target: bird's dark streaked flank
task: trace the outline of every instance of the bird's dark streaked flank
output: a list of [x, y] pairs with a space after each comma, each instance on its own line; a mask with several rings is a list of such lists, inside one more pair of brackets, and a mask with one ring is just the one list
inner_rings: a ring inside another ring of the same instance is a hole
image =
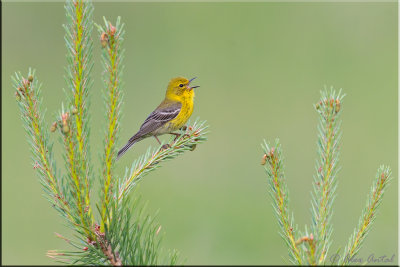
[[196, 77], [189, 80], [182, 77], [175, 77], [169, 83], [164, 100], [161, 103], [147, 118], [141, 126], [138, 132], [130, 138], [126, 145], [118, 152], [117, 159], [118, 159], [127, 152], [126, 151], [136, 143], [147, 137], [154, 136], [160, 144], [160, 142], [157, 137], [158, 135], [169, 134], [174, 134], [174, 132], [182, 127], [187, 122], [193, 111], [194, 88], [200, 87], [198, 86], [190, 86], [190, 84]]

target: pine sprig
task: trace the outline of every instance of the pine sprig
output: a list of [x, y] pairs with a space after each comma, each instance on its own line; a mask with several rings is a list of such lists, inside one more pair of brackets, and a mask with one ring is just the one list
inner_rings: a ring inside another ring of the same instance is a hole
[[316, 162], [316, 168], [317, 172], [314, 178], [312, 201], [312, 227], [311, 229], [315, 236], [316, 240], [316, 245], [315, 256], [317, 260], [317, 264], [324, 264], [331, 242], [331, 236], [333, 229], [331, 225], [332, 209], [332, 203], [335, 197], [336, 183], [336, 177], [338, 170], [339, 142], [341, 137], [340, 124], [340, 117], [344, 95], [339, 91], [337, 94], [332, 88], [329, 92], [326, 90], [321, 92], [322, 97], [315, 107], [319, 114], [318, 137], [318, 158]]
[[56, 210], [73, 225], [76, 223], [73, 217], [70, 205], [65, 198], [65, 192], [60, 185], [60, 182], [57, 178], [56, 165], [54, 160], [52, 151], [53, 145], [49, 140], [49, 134], [44, 127], [44, 116], [41, 105], [42, 105], [41, 88], [36, 77], [34, 70], [29, 69], [27, 80], [19, 73], [15, 73], [15, 77], [12, 77], [13, 85], [16, 90], [15, 94], [21, 111], [21, 115], [30, 145], [33, 157], [34, 164], [33, 168], [37, 171], [42, 187], [45, 192], [46, 197]]
[[274, 147], [271, 147], [265, 140], [262, 146], [264, 153], [262, 165], [266, 165], [264, 167], [268, 177], [269, 192], [273, 201], [272, 205], [280, 227], [280, 234], [284, 240], [288, 248], [290, 260], [293, 264], [302, 264], [302, 256], [298, 246], [298, 242], [296, 242], [293, 216], [290, 216], [289, 211], [289, 197], [283, 169], [283, 158], [279, 141], [277, 139]]
[[[83, 221], [87, 227], [93, 223], [94, 219], [90, 204], [90, 189], [91, 181], [89, 134], [89, 125], [90, 121], [88, 112], [89, 102], [88, 94], [92, 85], [91, 72], [93, 65], [92, 55], [93, 47], [93, 43], [91, 37], [93, 26], [93, 6], [90, 1], [74, 0], [72, 1], [66, 1], [65, 8], [68, 22], [63, 26], [66, 32], [65, 39], [67, 50], [67, 60], [69, 64], [66, 69], [67, 74], [66, 79], [69, 90], [67, 96], [69, 100], [69, 104], [76, 113], [71, 119], [70, 131], [66, 140], [67, 150], [66, 150], [68, 162], [67, 167], [72, 175], [75, 185], [80, 189], [76, 192], [79, 196], [77, 204]], [[89, 221], [85, 218], [84, 214], [88, 215]]]
[[107, 123], [104, 143], [105, 143], [104, 155], [102, 160], [103, 170], [103, 192], [102, 217], [102, 222], [101, 229], [104, 230], [104, 222], [108, 223], [111, 218], [105, 218], [106, 212], [106, 208], [109, 204], [112, 193], [112, 187], [115, 183], [115, 179], [113, 171], [115, 162], [116, 148], [116, 144], [118, 140], [118, 136], [121, 114], [122, 92], [121, 78], [123, 69], [122, 61], [124, 56], [124, 51], [121, 47], [124, 39], [124, 24], [121, 24], [121, 19], [119, 16], [117, 19], [116, 25], [114, 26], [104, 18], [104, 27], [96, 25], [100, 34], [100, 40], [103, 48], [102, 61], [104, 71], [103, 74], [103, 80], [105, 88], [104, 101], [106, 108]]
[[[312, 197], [312, 222], [310, 234], [306, 226], [304, 235], [296, 240], [294, 236], [293, 217], [288, 215], [288, 194], [283, 172], [283, 163], [279, 141], [271, 148], [265, 141], [262, 146], [264, 153], [261, 164], [265, 166], [268, 178], [269, 191], [273, 200], [273, 206], [281, 229], [280, 233], [288, 247], [291, 263], [303, 264], [306, 260], [309, 265], [322, 265], [326, 263], [326, 259], [330, 244], [333, 228], [331, 224], [332, 206], [335, 197], [336, 183], [336, 177], [338, 172], [339, 146], [341, 135], [339, 118], [342, 111], [343, 97], [340, 90], [337, 94], [331, 87], [330, 91], [326, 90], [321, 92], [321, 99], [314, 107], [319, 114], [318, 137], [318, 158], [316, 162], [316, 174], [314, 178]], [[382, 200], [384, 192], [391, 179], [391, 172], [389, 167], [381, 166], [378, 170], [375, 182], [372, 187], [366, 206], [360, 218], [358, 226], [350, 238], [343, 255], [338, 263], [342, 265], [348, 265], [350, 261], [359, 251], [367, 235], [376, 216], [377, 210]]]
[[207, 140], [206, 135], [207, 134], [206, 130], [209, 126], [204, 126], [205, 121], [201, 122], [195, 121], [193, 125], [186, 128], [182, 134], [166, 148], [162, 145], [151, 153], [150, 147], [145, 155], [134, 161], [130, 170], [129, 175], [127, 170], [124, 178], [118, 180], [118, 194], [115, 196], [120, 203], [146, 174], [156, 169], [161, 165], [157, 165], [164, 161], [172, 159], [187, 151], [193, 151], [197, 145]]
[[370, 194], [367, 200], [367, 204], [363, 211], [359, 221], [358, 227], [354, 231], [354, 232], [350, 238], [347, 246], [341, 259], [340, 265], [348, 265], [353, 257], [357, 255], [366, 237], [369, 232], [377, 214], [377, 211], [382, 201], [385, 190], [389, 183], [392, 178], [391, 176], [392, 174], [390, 168], [385, 166], [381, 166], [377, 171], [376, 178], [371, 188]]

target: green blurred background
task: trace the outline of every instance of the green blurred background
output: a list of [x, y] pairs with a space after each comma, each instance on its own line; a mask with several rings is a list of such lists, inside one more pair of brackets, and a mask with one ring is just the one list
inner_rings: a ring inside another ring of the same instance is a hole
[[[177, 249], [187, 264], [286, 264], [287, 250], [278, 233], [278, 227], [267, 191], [266, 176], [260, 162], [262, 154], [260, 144], [264, 138], [271, 141], [280, 137], [286, 159], [285, 170], [291, 197], [290, 205], [300, 229], [310, 222], [310, 197], [316, 154], [317, 116], [312, 104], [318, 102], [320, 90], [325, 86], [340, 88], [347, 94], [343, 108], [343, 134], [336, 200], [334, 204], [332, 253], [344, 246], [357, 223], [379, 164], [392, 166], [394, 179], [388, 190], [374, 225], [359, 255], [365, 259], [371, 254], [390, 257], [395, 253], [395, 265], [398, 261], [398, 245], [397, 90], [397, 3], [106, 3], [95, 2], [95, 22], [102, 23], [102, 15], [115, 22], [117, 15], [126, 23], [125, 90], [120, 146], [134, 133], [145, 118], [162, 99], [168, 82], [173, 76], [198, 77], [195, 85], [202, 85], [196, 92], [194, 118], [207, 119], [211, 131], [208, 141], [145, 177], [137, 191], [148, 204], [148, 211], [153, 214], [158, 210], [158, 220], [163, 227], [165, 249]], [[10, 80], [14, 71], [20, 70], [25, 74], [30, 66], [37, 68], [37, 76], [43, 84], [44, 104], [47, 108], [46, 119], [49, 126], [65, 98], [62, 89], [66, 87], [63, 77], [66, 63], [63, 24], [66, 20], [62, 3], [19, 3], [5, 2], [2, 11], [2, 146], [2, 246], [3, 264], [51, 264], [55, 262], [45, 256], [46, 250], [69, 248], [65, 242], [54, 237], [54, 232], [70, 235], [59, 217], [44, 198], [31, 163], [29, 150]], [[94, 54], [95, 66], [93, 72], [95, 82], [92, 91], [92, 157], [99, 168], [98, 157], [102, 147], [104, 117], [101, 96], [100, 44], [96, 32]], [[137, 144], [118, 164], [118, 173], [122, 174], [127, 166], [150, 146], [156, 146], [155, 139], [148, 139]]]

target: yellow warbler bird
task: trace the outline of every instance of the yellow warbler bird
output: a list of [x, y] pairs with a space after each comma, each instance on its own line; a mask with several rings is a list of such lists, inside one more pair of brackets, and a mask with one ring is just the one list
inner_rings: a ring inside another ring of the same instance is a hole
[[132, 146], [137, 142], [147, 137], [154, 136], [161, 145], [157, 135], [169, 134], [180, 135], [173, 132], [183, 127], [193, 112], [193, 105], [194, 93], [193, 89], [200, 86], [190, 86], [190, 84], [196, 77], [189, 80], [182, 77], [177, 77], [170, 80], [166, 93], [165, 98], [161, 103], [147, 118], [141, 126], [138, 132], [130, 138], [127, 144], [118, 152], [117, 159], [118, 159]]

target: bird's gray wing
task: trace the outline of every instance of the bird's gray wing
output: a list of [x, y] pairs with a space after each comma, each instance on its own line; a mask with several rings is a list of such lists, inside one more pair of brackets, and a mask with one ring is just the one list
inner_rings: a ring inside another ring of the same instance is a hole
[[154, 131], [162, 126], [166, 123], [176, 118], [181, 110], [182, 105], [179, 101], [175, 103], [171, 104], [163, 108], [158, 108], [155, 110], [149, 115], [141, 126], [140, 129], [129, 141], [132, 141], [136, 139], [146, 135]]

